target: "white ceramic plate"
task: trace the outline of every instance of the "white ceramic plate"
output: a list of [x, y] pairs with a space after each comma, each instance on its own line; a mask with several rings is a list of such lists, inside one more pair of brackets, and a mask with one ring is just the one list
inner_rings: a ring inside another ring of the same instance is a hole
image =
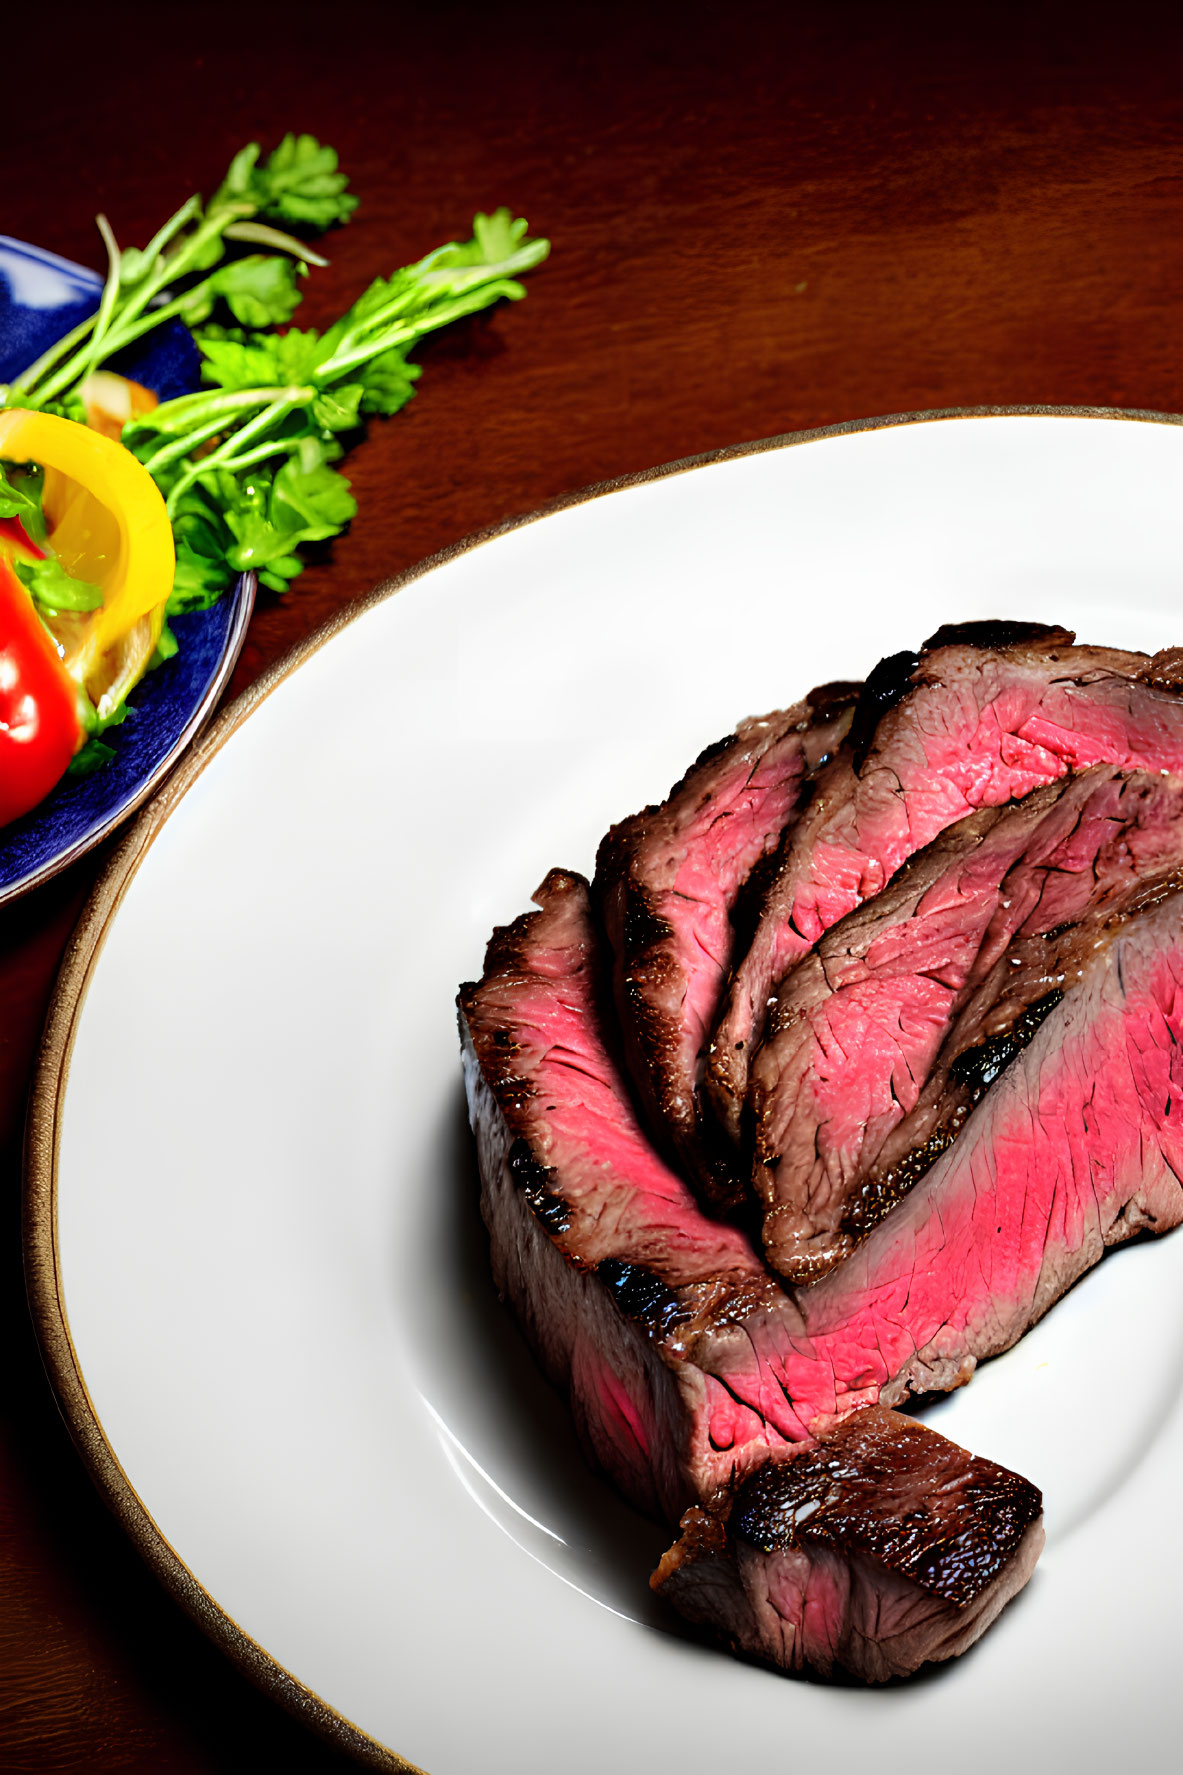
[[101, 886], [64, 970], [30, 1124], [29, 1255], [35, 1315], [66, 1411], [101, 1483], [155, 1567], [237, 1658], [365, 1757], [443, 1775], [663, 1775], [817, 1763], [876, 1774], [1172, 1767], [1183, 1532], [1177, 1498], [1183, 1451], [1183, 1236], [1112, 1256], [1020, 1346], [934, 1412], [941, 1428], [1045, 1487], [1049, 1549], [1028, 1591], [959, 1665], [890, 1691], [834, 1690], [781, 1678], [694, 1643], [648, 1596], [646, 1574], [667, 1539], [582, 1471], [562, 1409], [539, 1379], [487, 1283], [462, 1104], [452, 1004], [457, 982], [478, 972], [490, 926], [514, 916], [552, 863], [588, 870], [605, 826], [663, 792], [696, 750], [736, 721], [918, 642], [942, 621], [994, 616], [1064, 621], [1096, 641], [1155, 650], [1183, 630], [1183, 427], [1101, 415], [930, 418], [817, 436], [642, 480], [455, 553], [371, 605], [222, 720], [135, 828]]

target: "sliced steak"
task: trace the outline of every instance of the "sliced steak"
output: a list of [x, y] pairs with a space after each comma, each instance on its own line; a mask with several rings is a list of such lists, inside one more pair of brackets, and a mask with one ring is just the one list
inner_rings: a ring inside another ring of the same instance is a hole
[[460, 989], [461, 1030], [470, 1114], [476, 1138], [495, 1280], [553, 1382], [569, 1394], [580, 1438], [589, 1455], [633, 1502], [675, 1521], [690, 1501], [710, 1495], [733, 1474], [808, 1434], [774, 1377], [780, 1349], [803, 1325], [795, 1305], [772, 1280], [743, 1232], [705, 1216], [685, 1181], [659, 1157], [641, 1128], [602, 1030], [599, 971], [586, 881], [554, 870], [535, 896], [541, 909], [494, 933], [481, 982]]
[[766, 1039], [753, 1068], [751, 1094], [756, 1133], [755, 1188], [765, 1208], [764, 1237], [769, 1262], [796, 1283], [812, 1283], [833, 1268], [948, 1147], [985, 1091], [1079, 978], [1083, 967], [1121, 920], [1177, 885], [1183, 862], [1183, 781], [1100, 766], [959, 822], [902, 868], [884, 892], [838, 922], [785, 978], [771, 1012]]
[[552, 1378], [569, 1389], [587, 1447], [633, 1498], [670, 1510], [710, 1495], [733, 1470], [825, 1430], [858, 1406], [964, 1383], [978, 1361], [1010, 1347], [1110, 1246], [1142, 1230], [1167, 1231], [1183, 1218], [1183, 895], [1137, 913], [1079, 964], [1081, 977], [1003, 1072], [954, 1144], [834, 1273], [797, 1298], [776, 1286], [739, 1230], [710, 1219], [645, 1139], [600, 1029], [586, 883], [555, 871], [538, 893], [542, 909], [494, 936], [483, 981], [461, 991], [468, 1084], [496, 1277]]
[[1069, 632], [1054, 629], [1006, 646], [974, 645], [975, 624], [939, 633], [921, 655], [897, 655], [870, 677], [864, 702], [877, 719], [868, 727], [861, 704], [850, 742], [820, 776], [809, 807], [793, 829], [772, 875], [751, 945], [734, 973], [711, 1044], [705, 1088], [713, 1109], [732, 1140], [738, 1141], [751, 1061], [762, 1034], [771, 989], [837, 920], [877, 893], [906, 859], [955, 822], [1095, 763], [1152, 771], [1183, 769], [1183, 702], [1146, 656], [1072, 645]]
[[650, 1583], [688, 1618], [713, 1628], [736, 1650], [790, 1671], [808, 1670], [827, 1678], [839, 1670], [871, 1683], [908, 1675], [923, 1665], [958, 1655], [976, 1640], [1029, 1578], [1043, 1544], [1042, 1496], [1026, 1481], [900, 1414], [873, 1407], [853, 1413], [826, 1438], [786, 1460], [770, 1462], [706, 1507], [692, 1506], [683, 1519], [681, 1538], [663, 1558]]
[[747, 1180], [729, 1143], [720, 1142], [700, 1113], [699, 1090], [708, 1037], [732, 956], [734, 933], [731, 916], [741, 889], [759, 862], [773, 851], [800, 804], [809, 775], [836, 749], [849, 725], [858, 686], [826, 686], [790, 710], [746, 721], [730, 737], [705, 751], [663, 802], [613, 826], [599, 849], [593, 893], [613, 953], [613, 988], [629, 1069], [657, 1139], [682, 1161], [706, 1203], [727, 1210], [745, 1199]]
[[1078, 965], [1081, 976], [991, 1088], [962, 1133], [914, 1188], [832, 1274], [799, 1297], [810, 1338], [790, 1351], [779, 1377], [800, 1418], [816, 1431], [858, 1391], [892, 1405], [910, 1393], [947, 1389], [967, 1381], [978, 1361], [1008, 1349], [1110, 1247], [1141, 1231], [1163, 1233], [1183, 1221], [1183, 895], [1173, 894], [1159, 905], [1137, 913]]
[[[739, 1230], [708, 1218], [645, 1140], [598, 1025], [596, 961], [586, 882], [555, 870], [536, 895], [541, 910], [494, 934], [481, 983], [461, 988], [461, 1032], [494, 1271], [550, 1378], [569, 1394], [585, 1450], [635, 1503], [675, 1520], [688, 1505], [710, 1501], [660, 1567], [657, 1584], [683, 1610], [785, 1667], [845, 1668], [874, 1680], [964, 1647], [1025, 1580], [1038, 1553], [1039, 1497], [1026, 1482], [969, 1458], [928, 1428], [885, 1411], [860, 1412], [854, 1434], [840, 1419], [874, 1395], [843, 1390], [827, 1353], [812, 1356], [799, 1310], [768, 1275]], [[743, 1576], [732, 1553], [712, 1564], [690, 1530], [698, 1521], [727, 1547], [723, 1497], [753, 1471], [755, 1490], [739, 1493], [735, 1530], [743, 1523]], [[812, 1394], [826, 1403], [819, 1446], [790, 1401], [782, 1378], [794, 1363], [818, 1370]], [[740, 1617], [762, 1584], [775, 1597], [784, 1632], [756, 1641]], [[809, 1572], [793, 1566], [790, 1519], [819, 1518], [809, 1540]], [[761, 1465], [772, 1453], [789, 1463], [766, 1476]]]
[[[705, 1215], [684, 1181], [658, 1157], [640, 1126], [601, 1029], [596, 952], [585, 881], [553, 870], [535, 897], [541, 909], [494, 933], [481, 982], [460, 989], [461, 1032], [470, 1117], [475, 1131], [494, 1276], [553, 1383], [569, 1394], [580, 1438], [591, 1459], [640, 1507], [676, 1520], [688, 1503], [709, 1498], [734, 1475], [829, 1428], [850, 1410], [877, 1400], [880, 1381], [865, 1381], [862, 1352], [813, 1351], [799, 1304], [772, 1279], [742, 1231]], [[848, 1387], [839, 1359], [859, 1377]], [[803, 1403], [790, 1398], [790, 1374]]]

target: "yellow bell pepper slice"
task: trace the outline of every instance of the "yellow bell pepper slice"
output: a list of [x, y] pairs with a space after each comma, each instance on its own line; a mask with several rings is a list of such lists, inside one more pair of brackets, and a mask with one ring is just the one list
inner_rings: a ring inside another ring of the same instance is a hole
[[158, 638], [175, 571], [175, 546], [164, 499], [148, 472], [122, 444], [71, 420], [39, 412], [14, 409], [0, 412], [0, 457], [19, 462], [34, 461], [45, 470], [43, 505], [49, 529], [48, 544], [67, 572], [101, 588], [103, 599], [75, 646], [67, 650], [65, 664], [78, 682], [109, 680], [115, 661], [103, 657], [126, 652], [123, 642], [137, 629], [135, 653], [150, 656]]

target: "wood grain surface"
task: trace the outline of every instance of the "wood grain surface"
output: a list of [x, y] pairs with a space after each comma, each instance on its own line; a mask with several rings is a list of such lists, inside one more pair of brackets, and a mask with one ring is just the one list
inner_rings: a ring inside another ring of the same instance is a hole
[[[289, 598], [262, 597], [233, 690], [377, 581], [474, 530], [597, 480], [754, 437], [866, 416], [958, 404], [1075, 403], [1183, 410], [1183, 17], [1177, 9], [1079, 5], [629, 4], [215, 4], [22, 8], [17, 38], [6, 37], [1, 230], [98, 266], [94, 212], [104, 210], [122, 241], [139, 245], [192, 189], [210, 191], [241, 142], [306, 129], [337, 145], [363, 205], [308, 283], [302, 324], [327, 321], [369, 279], [466, 230], [474, 210], [509, 203], [554, 245], [525, 302], [464, 324], [422, 348], [419, 394], [404, 415], [375, 427], [347, 465], [362, 507], [352, 531], [312, 565]], [[27, 1314], [19, 1260], [20, 1135], [30, 1069], [55, 969], [101, 856], [0, 914], [0, 1295], [6, 1371], [0, 1402], [0, 1770], [212, 1772], [345, 1766], [228, 1666], [149, 1576], [98, 1501], [54, 1411]], [[473, 1742], [473, 1775], [512, 1768], [512, 1749]], [[901, 609], [900, 646], [916, 641]]]

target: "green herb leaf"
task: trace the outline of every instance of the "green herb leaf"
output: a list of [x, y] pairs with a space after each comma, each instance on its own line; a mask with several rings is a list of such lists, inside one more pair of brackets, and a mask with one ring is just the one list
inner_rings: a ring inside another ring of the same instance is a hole
[[309, 134], [288, 134], [260, 166], [258, 144], [251, 144], [236, 156], [209, 208], [237, 201], [250, 201], [258, 213], [276, 220], [306, 224], [320, 231], [336, 223], [345, 223], [356, 209], [358, 200], [346, 191], [348, 180], [339, 170], [336, 152]]
[[275, 558], [258, 573], [259, 584], [284, 595], [290, 588], [290, 582], [303, 571], [304, 565], [300, 557], [293, 555]]
[[70, 769], [72, 774], [85, 775], [109, 761], [114, 755], [113, 749], [102, 744], [99, 737], [109, 729], [121, 725], [131, 712], [127, 699], [136, 687], [137, 680], [127, 684], [120, 699], [101, 715], [84, 691], [79, 692], [78, 716], [83, 729], [89, 736], [88, 743], [76, 755]]
[[148, 278], [159, 265], [159, 255], [146, 253], [134, 248], [126, 248], [121, 251], [119, 271], [119, 283], [121, 289], [131, 289]]
[[23, 526], [31, 541], [41, 543], [45, 539], [46, 525], [42, 509], [43, 472], [36, 464], [13, 464], [0, 460], [0, 518], [17, 519]]
[[167, 606], [167, 615], [173, 616], [210, 608], [233, 583], [235, 576], [227, 561], [227, 552], [233, 541], [223, 511], [212, 495], [196, 484], [182, 499], [173, 520], [174, 535], [176, 542], [176, 565], [173, 587]]
[[13, 567], [17, 576], [29, 592], [36, 606], [48, 614], [64, 612], [88, 612], [102, 607], [103, 595], [100, 587], [71, 576], [54, 557], [32, 562], [14, 560]]
[[77, 423], [86, 424], [85, 404], [77, 391], [73, 389], [65, 392], [60, 399], [43, 402], [39, 410], [72, 420]]
[[526, 238], [528, 225], [524, 218], [515, 219], [507, 208], [501, 207], [490, 215], [478, 212], [474, 218], [472, 238], [466, 243], [452, 242], [430, 257], [430, 270], [499, 265], [511, 258]]
[[179, 313], [188, 324], [195, 325], [208, 318], [219, 298], [224, 300], [235, 318], [244, 326], [256, 328], [287, 322], [302, 298], [296, 284], [299, 269], [289, 259], [266, 255], [248, 255], [224, 263], [209, 277], [178, 298]]
[[67, 777], [78, 778], [88, 776], [108, 763], [116, 756], [116, 750], [96, 735], [90, 738], [74, 756], [67, 768]]
[[201, 554], [184, 542], [177, 544], [175, 572], [173, 586], [166, 608], [167, 615], [172, 617], [210, 608], [232, 585], [236, 576], [229, 568], [223, 554], [215, 558]]
[[370, 360], [361, 370], [362, 394], [360, 404], [362, 413], [375, 413], [389, 416], [400, 410], [414, 395], [414, 383], [422, 374], [421, 365], [406, 362], [405, 347], [393, 347]]
[[364, 387], [359, 381], [323, 391], [313, 402], [311, 410], [314, 422], [331, 432], [347, 431], [356, 428], [360, 422], [359, 407]]
[[352, 330], [357, 323], [368, 319], [378, 312], [399, 304], [408, 309], [420, 304], [424, 293], [419, 281], [411, 270], [398, 270], [389, 278], [376, 278], [355, 302], [338, 325], [338, 331]]
[[174, 634], [166, 619], [162, 625], [156, 648], [147, 670], [152, 670], [169, 659], [175, 657], [179, 650], [179, 645]]
[[233, 391], [261, 387], [306, 384], [310, 380], [317, 360], [320, 338], [317, 332], [290, 328], [283, 334], [248, 334], [239, 329], [230, 329], [211, 325], [201, 329], [195, 336], [203, 358], [202, 375], [205, 382]]
[[305, 533], [301, 540], [321, 540], [336, 533], [356, 516], [357, 505], [346, 477], [323, 463], [311, 468], [302, 468], [299, 462], [290, 459], [280, 468], [275, 477], [269, 507], [272, 522], [292, 530], [302, 529]]
[[[307, 467], [294, 457], [284, 462], [268, 485], [262, 477], [255, 477], [249, 489], [242, 489], [234, 508], [226, 511], [226, 523], [235, 541], [227, 553], [230, 566], [238, 571], [267, 569], [270, 575], [281, 574], [280, 563], [291, 556], [299, 544], [327, 539], [338, 533], [357, 511], [347, 479], [320, 460]], [[281, 572], [284, 580], [295, 576], [289, 571]]]
[[261, 150], [259, 143], [249, 143], [236, 153], [220, 186], [210, 201], [209, 210], [216, 210], [246, 200], [256, 207], [254, 189], [257, 162]]

